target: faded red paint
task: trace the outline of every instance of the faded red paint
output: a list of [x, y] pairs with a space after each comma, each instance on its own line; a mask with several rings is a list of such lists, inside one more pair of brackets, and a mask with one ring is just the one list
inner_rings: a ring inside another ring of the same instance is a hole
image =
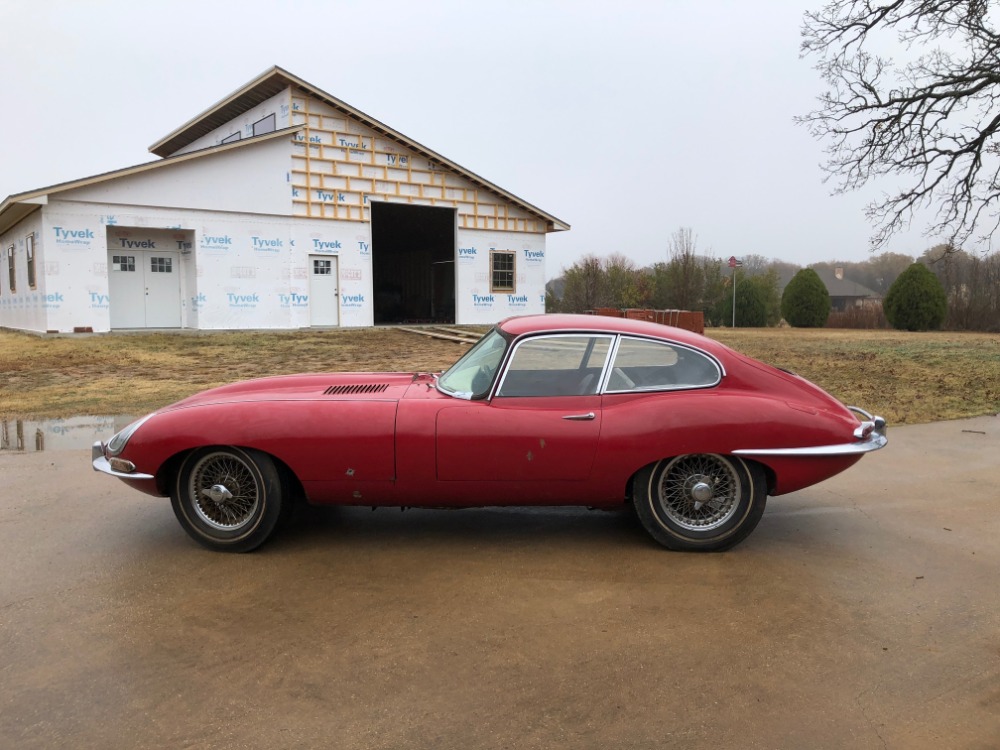
[[[706, 352], [719, 362], [726, 372], [718, 386], [704, 389], [577, 396], [462, 400], [437, 391], [432, 375], [408, 373], [314, 374], [261, 379], [209, 390], [162, 409], [133, 435], [121, 456], [155, 480], [126, 480], [129, 485], [153, 495], [165, 495], [179, 456], [208, 444], [236, 446], [264, 451], [286, 465], [299, 479], [311, 503], [397, 506], [570, 505], [613, 507], [625, 504], [628, 481], [642, 468], [663, 458], [692, 453], [730, 454], [741, 449], [777, 449], [850, 443], [859, 420], [841, 403], [811, 383], [740, 354], [698, 334], [645, 321], [597, 316], [549, 315], [507, 319], [498, 325], [512, 343], [520, 338], [554, 332], [620, 333], [674, 342]], [[837, 457], [754, 457], [769, 470], [770, 494], [788, 493], [826, 479], [855, 463], [861, 455]], [[326, 394], [332, 386], [379, 385], [375, 392]], [[575, 422], [564, 417], [592, 414], [593, 418]]]

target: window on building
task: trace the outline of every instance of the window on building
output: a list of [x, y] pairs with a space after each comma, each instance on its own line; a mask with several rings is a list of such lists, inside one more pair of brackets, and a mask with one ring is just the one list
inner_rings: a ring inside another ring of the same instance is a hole
[[253, 135], [257, 136], [272, 132], [274, 132], [276, 128], [276, 117], [273, 113], [254, 123], [252, 127]]
[[135, 256], [115, 255], [112, 258], [112, 272], [135, 272]]
[[241, 132], [237, 131], [226, 137], [227, 138], [222, 139], [221, 144], [225, 144], [242, 140], [241, 139]]
[[515, 292], [515, 253], [511, 251], [491, 251], [490, 256], [491, 284], [491, 292]]
[[34, 233], [30, 233], [25, 239], [26, 247], [26, 264], [28, 285], [30, 289], [36, 289], [36, 281], [34, 241]]
[[8, 249], [7, 253], [8, 259], [9, 287], [12, 294], [16, 291], [15, 255], [15, 247], [12, 243]]
[[172, 273], [172, 258], [168, 257], [150, 257], [150, 269], [152, 273]]

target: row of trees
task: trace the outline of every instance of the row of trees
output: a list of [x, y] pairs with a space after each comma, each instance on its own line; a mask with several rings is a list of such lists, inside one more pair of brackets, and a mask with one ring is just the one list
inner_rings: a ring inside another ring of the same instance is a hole
[[[814, 264], [808, 274], [802, 274], [799, 266], [758, 255], [744, 255], [742, 267], [733, 274], [722, 259], [698, 252], [696, 237], [689, 228], [676, 231], [668, 242], [667, 260], [642, 269], [620, 253], [601, 258], [589, 254], [564, 271], [564, 275], [550, 284], [549, 311], [582, 312], [603, 307], [627, 308], [682, 309], [704, 312], [707, 325], [731, 325], [733, 321], [733, 285], [735, 280], [736, 326], [775, 326], [782, 318], [794, 325], [825, 325], [830, 311], [829, 294], [815, 270], [841, 268], [845, 279], [869, 288], [877, 297], [885, 298], [901, 276], [916, 263], [929, 273], [917, 284], [921, 294], [938, 294], [926, 288], [928, 276], [947, 302], [940, 321], [931, 315], [929, 328], [943, 326], [953, 330], [1000, 331], [1000, 252], [987, 256], [962, 252], [949, 246], [934, 246], [917, 259], [898, 253], [884, 253], [861, 262]], [[868, 318], [883, 326], [886, 320], [877, 307]], [[910, 326], [889, 317], [889, 322], [903, 329]]]
[[[919, 260], [928, 272], [908, 271], [907, 282], [899, 287], [865, 284], [885, 295], [885, 314], [891, 319], [898, 312], [898, 290], [905, 285], [913, 290], [914, 311], [921, 306], [931, 319], [941, 313], [946, 328], [1000, 331], [1000, 255], [969, 254], [954, 249], [976, 244], [988, 249], [1000, 228], [1000, 4], [996, 0], [826, 0], [818, 11], [806, 12], [802, 27], [802, 55], [813, 59], [827, 89], [820, 94], [816, 109], [797, 119], [825, 144], [824, 170], [836, 193], [853, 192], [882, 182], [880, 196], [867, 205], [866, 214], [874, 225], [872, 248], [879, 248], [913, 220], [928, 221], [925, 233], [948, 238], [948, 245], [932, 249]], [[916, 306], [917, 291], [935, 298]]]
[[[896, 318], [901, 288], [916, 300], [929, 294], [934, 298], [932, 321], [943, 314], [946, 327], [1000, 331], [1000, 255], [972, 255], [954, 249], [975, 242], [987, 246], [1000, 228], [1000, 37], [997, 0], [826, 0], [820, 9], [804, 14], [801, 49], [810, 58], [827, 86], [814, 110], [796, 119], [826, 145], [825, 171], [838, 194], [861, 190], [889, 176], [893, 185], [867, 206], [866, 213], [875, 226], [871, 248], [883, 248], [890, 238], [914, 219], [929, 216], [927, 233], [948, 238], [950, 246], [928, 250], [916, 265], [909, 257], [887, 252], [862, 264], [845, 264], [843, 275], [885, 298], [887, 317]], [[787, 284], [795, 272], [755, 255], [746, 257], [744, 271], [728, 280], [718, 260], [697, 255], [692, 231], [683, 229], [671, 239], [668, 261], [643, 270], [621, 255], [602, 260], [591, 255], [569, 269], [551, 300], [552, 309], [576, 311], [605, 306], [700, 309], [713, 324], [731, 318], [735, 299], [736, 324], [755, 325], [781, 314], [778, 279]], [[806, 299], [820, 300], [815, 281], [806, 274], [786, 305], [785, 314], [819, 320], [823, 309], [803, 310]]]
[[[912, 263], [893, 283], [883, 300], [884, 320], [897, 329], [914, 331], [935, 330], [941, 327], [947, 312], [947, 298], [941, 282], [923, 263]], [[799, 271], [786, 287], [782, 295], [782, 316], [793, 327], [820, 327], [830, 324], [831, 301], [828, 291], [816, 271], [809, 267]], [[841, 322], [835, 319], [834, 324]]]
[[986, 256], [958, 251], [946, 246], [939, 246], [924, 253], [920, 260], [931, 270], [941, 283], [947, 298], [947, 310], [943, 326], [951, 330], [1000, 331], [1000, 252]]
[[564, 275], [551, 284], [547, 307], [550, 311], [583, 312], [604, 307], [623, 309], [629, 308], [677, 309], [702, 311], [710, 325], [730, 325], [733, 318], [733, 280], [736, 284], [736, 323], [741, 326], [760, 326], [777, 324], [781, 317], [780, 304], [781, 275], [778, 269], [755, 261], [763, 256], [754, 256], [754, 263], [737, 270], [735, 277], [717, 258], [697, 253], [697, 240], [691, 229], [681, 228], [669, 239], [668, 260], [642, 269], [630, 259], [617, 253], [601, 258], [589, 254], [564, 271]]

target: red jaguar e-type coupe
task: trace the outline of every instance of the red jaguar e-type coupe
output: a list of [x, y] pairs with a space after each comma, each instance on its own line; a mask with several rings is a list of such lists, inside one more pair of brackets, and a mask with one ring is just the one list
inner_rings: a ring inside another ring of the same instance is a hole
[[722, 550], [739, 543], [754, 529], [763, 514], [767, 496], [792, 492], [831, 477], [886, 444], [884, 420], [843, 404], [805, 379], [754, 360], [704, 336], [656, 324], [597, 316], [543, 315], [510, 318], [498, 324], [444, 373], [310, 374], [267, 378], [211, 389], [149, 414], [93, 448], [93, 467], [153, 496], [170, 496], [178, 521], [196, 541], [213, 550], [250, 551], [266, 541], [296, 499], [315, 504], [428, 507], [575, 505], [614, 509], [632, 504], [645, 528], [658, 543], [676, 550]]

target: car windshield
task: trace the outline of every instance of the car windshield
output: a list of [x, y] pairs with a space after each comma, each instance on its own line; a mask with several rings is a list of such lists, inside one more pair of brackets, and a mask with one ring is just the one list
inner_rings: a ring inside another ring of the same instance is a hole
[[502, 359], [507, 342], [497, 329], [492, 329], [450, 368], [440, 376], [436, 384], [442, 392], [455, 397], [467, 399], [479, 398], [486, 395]]

